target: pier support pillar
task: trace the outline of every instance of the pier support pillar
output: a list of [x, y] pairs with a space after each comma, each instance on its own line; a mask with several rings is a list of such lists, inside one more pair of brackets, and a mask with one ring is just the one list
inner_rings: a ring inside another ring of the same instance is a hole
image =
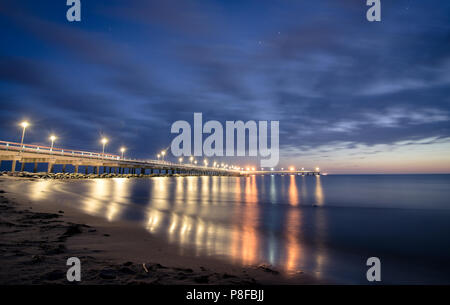
[[65, 173], [66, 171], [66, 164], [63, 164], [62, 171], [62, 173]]
[[34, 165], [34, 167], [33, 172], [36, 173], [37, 171], [37, 163], [35, 160]]
[[11, 172], [15, 172], [16, 164], [17, 161], [15, 160], [12, 161]]
[[141, 170], [141, 174], [145, 175], [146, 173], [145, 172], [145, 168], [142, 168]]
[[79, 165], [75, 165], [74, 173], [78, 173]]
[[95, 168], [95, 172], [97, 175], [100, 174], [100, 166], [96, 166]]
[[85, 168], [85, 174], [87, 175], [88, 174], [89, 166], [86, 165]]
[[53, 167], [54, 163], [49, 162], [48, 165], [47, 173], [52, 173], [53, 171]]
[[19, 171], [23, 172], [24, 170], [25, 163], [23, 162], [21, 162], [21, 170]]

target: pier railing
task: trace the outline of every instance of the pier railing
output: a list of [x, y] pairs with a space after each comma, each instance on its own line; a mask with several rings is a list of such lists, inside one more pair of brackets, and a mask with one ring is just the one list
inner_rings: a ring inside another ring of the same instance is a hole
[[86, 157], [103, 158], [115, 160], [119, 160], [121, 156], [112, 154], [105, 153], [105, 154], [94, 152], [83, 151], [58, 148], [39, 145], [27, 144], [22, 144], [14, 142], [0, 141], [0, 147], [7, 150], [18, 151], [41, 153], [60, 155], [69, 156]]
[[[95, 166], [104, 166], [112, 161], [120, 167], [126, 167], [128, 166], [136, 168], [149, 168], [191, 170], [198, 171], [226, 173], [259, 174], [285, 174], [320, 175], [320, 171], [316, 170], [272, 170], [250, 171], [246, 171], [238, 169], [214, 167], [189, 163], [178, 163], [164, 160], [144, 159], [121, 158], [121, 156], [114, 154], [93, 152], [58, 148], [39, 145], [15, 143], [17, 142], [0, 141], [0, 150], [17, 152], [17, 156], [12, 157], [9, 153], [8, 158], [12, 158], [22, 163], [24, 152], [43, 156], [49, 160], [45, 162], [57, 164], [58, 160], [54, 160], [54, 156], [65, 164], [68, 162], [62, 158], [57, 158], [65, 156], [90, 160], [102, 165]], [[84, 161], [77, 161], [78, 164]], [[0, 160], [9, 160], [4, 158]], [[16, 161], [14, 161], [13, 166], [14, 167]], [[31, 158], [27, 157], [26, 160]]]
[[238, 172], [238, 170], [232, 170], [220, 168], [215, 168], [199, 165], [173, 162], [162, 160], [144, 159], [122, 158], [118, 155], [106, 153], [102, 153], [67, 149], [30, 144], [21, 144], [16, 142], [0, 141], [0, 149], [8, 151], [23, 152], [41, 154], [54, 155], [55, 157], [60, 156], [78, 157], [90, 159], [94, 159], [114, 161], [118, 161], [122, 163], [129, 163], [135, 165], [173, 167], [196, 170], [213, 170], [221, 172]]

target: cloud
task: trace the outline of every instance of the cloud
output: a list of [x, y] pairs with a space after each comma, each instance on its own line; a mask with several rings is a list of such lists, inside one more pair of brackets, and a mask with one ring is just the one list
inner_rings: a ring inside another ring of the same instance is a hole
[[[170, 144], [170, 123], [181, 119], [192, 121], [193, 112], [203, 112], [205, 120], [280, 120], [280, 147], [286, 156], [309, 155], [317, 151], [330, 158], [339, 147], [356, 151], [360, 145], [369, 147], [397, 145], [428, 139], [446, 140], [449, 136], [450, 86], [450, 46], [448, 18], [436, 5], [421, 3], [411, 9], [410, 17], [400, 14], [401, 4], [387, 4], [395, 15], [375, 27], [364, 22], [360, 3], [348, 1], [276, 3], [263, 1], [236, 5], [226, 2], [182, 2], [139, 1], [133, 2], [117, 1], [106, 4], [98, 2], [86, 6], [82, 24], [65, 23], [51, 1], [44, 1], [38, 6], [32, 2], [7, 1], [0, 9], [3, 25], [0, 31], [6, 42], [0, 54], [1, 139], [9, 139], [11, 120], [27, 115], [72, 138], [71, 144], [96, 148], [98, 135], [105, 132], [115, 139], [110, 146], [121, 143], [133, 146], [137, 157], [145, 157]], [[31, 140], [39, 142], [42, 136], [30, 133]]]

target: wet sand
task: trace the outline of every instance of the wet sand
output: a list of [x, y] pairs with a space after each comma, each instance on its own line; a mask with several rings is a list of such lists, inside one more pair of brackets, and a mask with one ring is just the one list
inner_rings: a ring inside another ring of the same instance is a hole
[[66, 281], [66, 260], [70, 257], [78, 257], [81, 261], [81, 284], [234, 284], [241, 285], [264, 284], [322, 284], [319, 280], [302, 272], [288, 277], [263, 262], [257, 265], [244, 267], [225, 263], [220, 259], [198, 256], [188, 249], [183, 249], [183, 255], [179, 255], [180, 249], [175, 245], [171, 245], [150, 234], [144, 229], [123, 221], [109, 222], [102, 218], [84, 214], [74, 208], [65, 207], [63, 211], [55, 202], [33, 203], [16, 191], [12, 191], [13, 185], [26, 179], [32, 184], [34, 179], [4, 176], [0, 177], [0, 284], [74, 284]]

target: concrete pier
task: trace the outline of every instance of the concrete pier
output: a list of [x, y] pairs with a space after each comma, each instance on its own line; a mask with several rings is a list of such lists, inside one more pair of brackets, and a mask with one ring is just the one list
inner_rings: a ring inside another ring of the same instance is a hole
[[17, 162], [21, 163], [21, 171], [24, 171], [26, 163], [34, 163], [34, 171], [37, 171], [37, 167], [38, 163], [48, 163], [47, 172], [54, 172], [54, 165], [62, 165], [62, 172], [67, 172], [67, 165], [73, 165], [77, 174], [79, 171], [79, 166], [84, 166], [86, 175], [89, 173], [89, 167], [93, 167], [93, 173], [100, 174], [100, 167], [103, 167], [103, 173], [106, 173], [135, 174], [138, 172], [143, 175], [158, 173], [174, 174], [179, 173], [187, 173], [195, 175], [229, 175], [233, 176], [246, 175], [269, 174], [287, 174], [310, 175], [320, 175], [319, 171], [304, 170], [300, 171], [277, 170], [273, 171], [240, 171], [239, 169], [219, 168], [209, 167], [190, 164], [171, 163], [171, 162], [159, 160], [133, 160], [123, 159], [116, 155], [102, 154], [98, 153], [54, 148], [51, 151], [48, 147], [24, 144], [22, 148], [19, 143], [0, 141], [0, 161], [12, 161], [11, 168], [11, 172], [15, 172]]

